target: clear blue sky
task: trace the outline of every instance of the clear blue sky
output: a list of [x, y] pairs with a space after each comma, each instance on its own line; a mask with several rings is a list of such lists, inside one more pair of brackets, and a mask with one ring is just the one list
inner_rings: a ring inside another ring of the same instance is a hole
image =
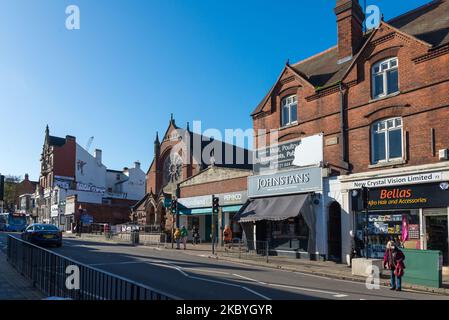
[[[121, 169], [139, 159], [146, 171], [152, 159], [155, 131], [165, 132], [172, 111], [178, 125], [183, 126], [189, 121], [202, 120], [202, 128], [250, 128], [252, 124], [249, 114], [260, 101], [275, 81], [287, 59], [294, 62], [336, 45], [336, 26], [332, 0], [238, 0], [0, 0], [0, 173], [22, 175], [29, 172], [31, 179], [38, 180], [40, 166], [39, 161], [46, 123], [50, 126], [51, 134], [59, 136], [74, 135], [80, 145], [85, 146], [90, 136], [95, 136], [91, 149], [102, 148], [104, 162], [110, 169]], [[429, 1], [425, 0], [368, 0], [366, 3], [379, 5], [387, 20]], [[65, 8], [72, 3], [78, 5], [81, 11], [81, 30], [69, 31], [65, 29]]]

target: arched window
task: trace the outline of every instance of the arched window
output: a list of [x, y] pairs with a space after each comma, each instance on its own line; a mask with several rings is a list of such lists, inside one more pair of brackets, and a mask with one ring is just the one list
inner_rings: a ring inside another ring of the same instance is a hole
[[393, 94], [399, 91], [398, 72], [398, 59], [396, 57], [381, 61], [375, 64], [372, 68], [372, 84], [373, 98], [380, 98], [388, 95]]
[[388, 119], [379, 121], [373, 124], [371, 131], [372, 136], [371, 143], [372, 163], [374, 164], [403, 159], [403, 126], [401, 117]]
[[297, 123], [297, 106], [298, 104], [296, 95], [292, 95], [283, 99], [281, 104], [282, 108], [281, 107], [282, 113], [281, 126], [283, 127], [289, 125]]

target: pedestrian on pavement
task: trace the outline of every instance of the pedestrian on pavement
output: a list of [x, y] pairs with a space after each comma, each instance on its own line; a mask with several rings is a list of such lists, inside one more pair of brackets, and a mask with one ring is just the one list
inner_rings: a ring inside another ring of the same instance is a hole
[[384, 268], [390, 270], [391, 274], [390, 278], [391, 286], [390, 290], [402, 291], [402, 278], [404, 274], [405, 265], [404, 263], [405, 257], [403, 253], [395, 243], [394, 241], [388, 241], [386, 249], [384, 256]]
[[226, 226], [223, 232], [224, 239], [225, 245], [227, 244], [231, 244], [232, 242], [232, 231], [229, 225], [226, 225]]
[[193, 228], [192, 232], [193, 242], [192, 240], [193, 245], [195, 245], [199, 243], [199, 234], [198, 229], [196, 225], [194, 225]]
[[177, 248], [175, 249], [179, 250], [180, 248], [181, 232], [179, 228], [176, 228], [173, 237], [174, 235], [174, 240], [175, 240], [177, 244]]
[[184, 250], [186, 250], [186, 246], [188, 237], [188, 232], [185, 226], [182, 226], [181, 231], [181, 236], [183, 244]]

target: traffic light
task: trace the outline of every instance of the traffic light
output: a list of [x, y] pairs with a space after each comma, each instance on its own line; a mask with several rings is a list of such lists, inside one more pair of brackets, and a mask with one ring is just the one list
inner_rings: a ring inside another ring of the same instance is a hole
[[174, 214], [178, 213], [177, 212], [177, 200], [173, 199], [171, 201], [171, 212]]
[[3, 201], [4, 199], [4, 181], [5, 177], [2, 175], [0, 175], [0, 201]]
[[213, 207], [212, 205], [213, 211], [213, 213], [219, 213], [219, 198], [214, 196], [213, 195], [212, 201]]
[[369, 195], [369, 191], [367, 187], [362, 187], [362, 202], [363, 208], [365, 211], [368, 207]]

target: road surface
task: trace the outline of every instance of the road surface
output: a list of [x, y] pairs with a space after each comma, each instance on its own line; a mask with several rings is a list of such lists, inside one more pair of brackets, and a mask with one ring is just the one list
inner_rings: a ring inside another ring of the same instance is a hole
[[[387, 299], [408, 300], [449, 299], [449, 297], [438, 295], [409, 291], [400, 292], [390, 291], [387, 287], [382, 287], [378, 290], [368, 290], [364, 283], [340, 280], [268, 268], [251, 266], [219, 260], [211, 259], [200, 254], [191, 252], [187, 254], [181, 251], [161, 250], [145, 247], [135, 247], [110, 243], [86, 241], [75, 239], [64, 239], [64, 244], [62, 248], [49, 248], [53, 251], [83, 263], [138, 282], [173, 295], [182, 299], [197, 300], [297, 300], [323, 299], [346, 300], [383, 300]], [[0, 250], [6, 246], [6, 234], [0, 234]]]

